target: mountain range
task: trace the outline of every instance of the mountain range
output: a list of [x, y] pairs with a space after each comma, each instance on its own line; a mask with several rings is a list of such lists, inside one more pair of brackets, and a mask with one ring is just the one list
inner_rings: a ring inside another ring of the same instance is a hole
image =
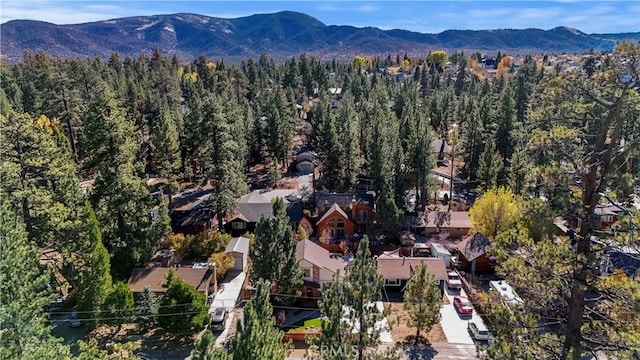
[[582, 53], [592, 49], [598, 51], [611, 50], [619, 39], [640, 39], [640, 33], [610, 34], [586, 34], [578, 30], [566, 27], [557, 27], [552, 29], [448, 30], [435, 35], [401, 30], [382, 30], [374, 27], [328, 26], [307, 14], [285, 11], [271, 14], [260, 14], [232, 19], [218, 18], [186, 13], [163, 15], [131, 17], [79, 24], [62, 25], [30, 20], [13, 20], [0, 25], [0, 53], [3, 60], [12, 62], [19, 61], [26, 50], [35, 51], [44, 50], [47, 54], [65, 57], [108, 57], [115, 51], [122, 56], [148, 54], [157, 49], [165, 55], [177, 54], [180, 59], [189, 60], [203, 54], [215, 59], [222, 58], [231, 62], [258, 56], [263, 52], [279, 61], [305, 52], [321, 58], [351, 59], [354, 55], [381, 56], [406, 52], [410, 55], [425, 57], [430, 50], [467, 51], [525, 53]]

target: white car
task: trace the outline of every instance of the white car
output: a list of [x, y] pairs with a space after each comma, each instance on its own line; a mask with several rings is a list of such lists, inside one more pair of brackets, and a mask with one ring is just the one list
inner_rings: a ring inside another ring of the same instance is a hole
[[462, 288], [462, 282], [461, 282], [459, 274], [455, 271], [448, 271], [447, 287], [451, 289], [458, 289], [458, 290]]
[[473, 321], [469, 321], [467, 327], [472, 336], [475, 340], [484, 341], [491, 341], [493, 337], [483, 323], [477, 323]]

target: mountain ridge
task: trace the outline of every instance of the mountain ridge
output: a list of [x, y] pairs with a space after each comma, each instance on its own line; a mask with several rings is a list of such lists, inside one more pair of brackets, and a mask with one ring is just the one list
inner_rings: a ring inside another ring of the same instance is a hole
[[60, 25], [36, 20], [13, 20], [0, 25], [0, 52], [3, 60], [14, 62], [22, 58], [24, 51], [36, 51], [43, 50], [49, 54], [64, 57], [88, 57], [99, 56], [106, 59], [114, 52], [118, 52], [121, 56], [149, 54], [156, 49], [166, 54], [176, 53], [181, 59], [190, 60], [200, 55], [237, 61], [265, 53], [276, 59], [284, 59], [305, 52], [319, 57], [332, 58], [349, 58], [355, 55], [382, 55], [406, 52], [423, 54], [436, 49], [492, 52], [503, 51], [523, 53], [556, 52], [578, 53], [590, 50], [602, 51], [611, 50], [616, 41], [624, 39], [640, 39], [640, 33], [608, 34], [586, 34], [576, 29], [560, 26], [549, 30], [533, 29], [455, 30], [447, 30], [437, 34], [421, 33], [400, 29], [384, 30], [374, 27], [360, 28], [348, 25], [327, 25], [312, 16], [292, 11], [284, 11], [270, 14], [258, 14], [232, 19], [218, 18], [192, 13], [183, 13], [125, 17], [85, 23]]

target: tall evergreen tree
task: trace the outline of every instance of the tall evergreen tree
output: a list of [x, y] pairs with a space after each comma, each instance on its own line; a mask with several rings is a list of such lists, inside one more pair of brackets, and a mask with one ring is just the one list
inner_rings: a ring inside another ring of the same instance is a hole
[[171, 181], [178, 175], [178, 171], [180, 167], [179, 138], [173, 112], [163, 106], [160, 110], [158, 115], [152, 122], [150, 141], [150, 146], [153, 170], [162, 177], [166, 177]]
[[[589, 77], [572, 74], [551, 75], [547, 87], [532, 101], [531, 124], [535, 126], [529, 143], [536, 155], [536, 170], [540, 175], [540, 191], [551, 203], [556, 196], [554, 191], [565, 192], [565, 196], [555, 200], [566, 218], [580, 221], [581, 225], [571, 239], [563, 238], [534, 242], [526, 233], [508, 235], [508, 248], [499, 242], [496, 247], [498, 258], [510, 259], [502, 270], [514, 284], [524, 300], [521, 311], [504, 311], [500, 318], [499, 343], [492, 350], [498, 350], [497, 346], [516, 352], [534, 351], [533, 358], [581, 359], [585, 353], [603, 352], [607, 357], [632, 358], [640, 346], [640, 325], [629, 317], [619, 318], [621, 309], [626, 313], [637, 307], [639, 288], [623, 274], [607, 277], [600, 272], [603, 250], [593, 239], [599, 229], [598, 222], [593, 220], [602, 192], [617, 190], [621, 184], [615, 180], [614, 174], [638, 172], [629, 166], [628, 160], [637, 156], [640, 146], [640, 136], [627, 126], [629, 119], [637, 119], [640, 114], [640, 100], [632, 82], [621, 79], [619, 74], [638, 74], [638, 45], [626, 43], [618, 47], [604, 59], [607, 67]], [[542, 333], [528, 324], [538, 325], [549, 318], [550, 309], [554, 320], [550, 331]], [[608, 240], [624, 244], [629, 242], [622, 235]], [[507, 329], [521, 329], [521, 334], [510, 334]], [[505, 247], [504, 257], [498, 252]], [[524, 314], [527, 318], [523, 319], [516, 314]]]
[[251, 253], [252, 269], [251, 276], [252, 282], [257, 283], [261, 278], [275, 288], [276, 293], [284, 296], [275, 296], [276, 301], [282, 303], [289, 303], [294, 299], [294, 295], [298, 293], [299, 287], [302, 283], [303, 272], [299, 267], [296, 252], [297, 242], [293, 236], [282, 198], [276, 198], [272, 205], [273, 217], [262, 217], [257, 225], [255, 233], [255, 245]]
[[282, 342], [283, 332], [275, 327], [275, 320], [272, 306], [269, 300], [269, 289], [270, 285], [261, 280], [256, 283], [256, 291], [254, 295], [244, 308], [244, 315], [243, 319], [238, 321], [237, 328], [237, 334], [233, 337], [231, 348], [234, 359], [239, 360], [270, 359], [277, 360], [284, 360], [291, 350], [291, 344]]
[[238, 137], [242, 123], [241, 118], [242, 114], [238, 108], [230, 105], [223, 108], [221, 97], [210, 95], [205, 98], [204, 105], [205, 112], [202, 119], [203, 123], [200, 127], [204, 130], [205, 138], [199, 151], [206, 181], [212, 186], [213, 191], [209, 199], [218, 217], [218, 224], [223, 224], [223, 219], [226, 214], [236, 209], [238, 197], [246, 193], [248, 188], [245, 179], [244, 172], [246, 157], [246, 148], [243, 137]]
[[[112, 286], [112, 279], [110, 271], [110, 259], [109, 254], [103, 244], [98, 222], [95, 214], [88, 201], [85, 206], [85, 213], [83, 219], [83, 223], [86, 228], [82, 233], [86, 243], [83, 247], [90, 252], [87, 254], [78, 254], [82, 259], [82, 266], [78, 270], [78, 275], [74, 282], [77, 293], [77, 308], [82, 317], [94, 319], [100, 314], [100, 310], [111, 290]], [[89, 323], [95, 323], [93, 320]], [[78, 249], [81, 251], [85, 249]]]
[[485, 148], [480, 157], [479, 166], [477, 176], [477, 178], [480, 183], [483, 190], [486, 191], [491, 188], [496, 187], [498, 183], [498, 176], [503, 168], [502, 158], [496, 150], [493, 142], [489, 142], [485, 144]]
[[382, 285], [382, 277], [378, 274], [375, 261], [371, 255], [369, 248], [369, 240], [366, 236], [360, 241], [354, 261], [347, 269], [344, 279], [345, 290], [347, 294], [346, 299], [346, 304], [348, 311], [348, 316], [351, 329], [350, 333], [355, 329], [356, 338], [354, 344], [357, 350], [357, 360], [363, 360], [365, 357], [365, 349], [375, 347], [380, 343], [380, 333], [381, 329], [378, 323], [384, 319], [385, 315], [377, 306], [375, 302], [381, 295]]
[[43, 309], [52, 301], [52, 290], [49, 284], [51, 274], [39, 264], [40, 252], [28, 239], [24, 224], [19, 216], [12, 209], [4, 191], [0, 196], [0, 265], [0, 345], [0, 356], [4, 359], [38, 359], [47, 358], [66, 359], [70, 358], [69, 348], [51, 335], [51, 329], [46, 322]]
[[345, 336], [348, 336], [350, 328], [348, 322], [345, 318], [345, 307], [347, 303], [347, 294], [345, 284], [342, 278], [343, 274], [336, 272], [324, 293], [319, 305], [321, 313], [326, 320], [322, 322], [322, 336], [320, 340], [320, 358], [324, 360], [346, 360], [352, 358], [353, 344], [349, 341], [345, 341]]
[[532, 186], [532, 178], [531, 171], [532, 169], [530, 156], [526, 150], [521, 148], [516, 148], [510, 160], [508, 178], [510, 187], [516, 195], [526, 194]]
[[45, 116], [35, 119], [26, 114], [17, 114], [9, 111], [8, 116], [0, 115], [0, 175], [2, 179], [1, 187], [25, 223], [29, 238], [41, 246], [49, 245], [54, 241], [63, 243], [74, 239], [73, 233], [75, 212], [81, 205], [80, 185], [76, 175], [76, 168], [65, 137], [61, 134], [56, 120], [51, 120]]
[[102, 227], [106, 246], [115, 255], [112, 264], [112, 271], [117, 278], [125, 278], [131, 266], [140, 265], [149, 259], [159, 245], [160, 235], [165, 236], [155, 228], [166, 224], [155, 224], [150, 213], [155, 204], [147, 188], [145, 180], [140, 177], [142, 164], [138, 159], [133, 126], [124, 118], [124, 113], [108, 88], [104, 84], [99, 86], [91, 103], [88, 112], [86, 129], [88, 154], [85, 168], [95, 173], [96, 178], [91, 196], [92, 203]]

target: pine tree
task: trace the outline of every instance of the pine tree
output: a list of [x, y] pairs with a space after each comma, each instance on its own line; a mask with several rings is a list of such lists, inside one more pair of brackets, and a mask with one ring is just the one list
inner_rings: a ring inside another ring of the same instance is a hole
[[9, 200], [22, 218], [30, 239], [41, 246], [47, 246], [53, 242], [64, 243], [74, 239], [73, 231], [75, 211], [82, 206], [79, 182], [76, 176], [76, 168], [66, 139], [60, 132], [57, 121], [44, 116], [34, 119], [28, 115], [9, 112], [8, 117], [0, 114], [0, 174], [2, 191], [9, 196]]
[[495, 146], [493, 142], [486, 142], [485, 148], [480, 156], [479, 166], [478, 170], [477, 177], [484, 191], [497, 186], [498, 182], [498, 176], [503, 168], [502, 156], [495, 150]]
[[353, 358], [352, 354], [353, 344], [349, 341], [345, 341], [345, 336], [349, 336], [350, 325], [345, 318], [345, 307], [347, 303], [347, 294], [345, 284], [342, 278], [343, 274], [336, 272], [331, 283], [330, 282], [323, 295], [323, 300], [319, 302], [319, 307], [325, 321], [321, 323], [322, 331], [322, 336], [320, 346], [320, 358], [324, 360], [345, 360]]
[[256, 283], [256, 291], [254, 295], [244, 308], [244, 315], [243, 319], [238, 321], [237, 326], [237, 334], [233, 337], [231, 346], [233, 358], [237, 360], [271, 359], [276, 360], [284, 360], [291, 348], [291, 344], [282, 342], [283, 333], [275, 327], [275, 319], [273, 315], [273, 309], [269, 299], [269, 289], [270, 285], [261, 280]]
[[[156, 227], [151, 215], [151, 210], [155, 205], [144, 180], [140, 176], [142, 163], [137, 159], [137, 147], [134, 141], [134, 130], [132, 124], [125, 119], [123, 111], [108, 88], [103, 83], [98, 89], [88, 111], [86, 130], [88, 155], [84, 168], [97, 174], [91, 198], [92, 203], [102, 227], [105, 244], [114, 255], [111, 272], [118, 278], [125, 278], [131, 266], [140, 265], [149, 259], [159, 245], [160, 235], [165, 236]], [[165, 223], [157, 226], [165, 227]]]
[[416, 327], [415, 346], [419, 341], [421, 331], [428, 332], [435, 324], [439, 323], [441, 317], [440, 312], [440, 308], [443, 302], [443, 297], [435, 277], [427, 271], [427, 265], [421, 264], [413, 269], [413, 274], [406, 286], [404, 294], [404, 309], [409, 313], [409, 319], [408, 326]]
[[243, 137], [233, 135], [241, 132], [241, 114], [238, 108], [230, 105], [223, 107], [221, 98], [209, 94], [204, 100], [202, 124], [200, 125], [204, 132], [205, 138], [199, 150], [205, 178], [213, 188], [209, 201], [212, 205], [217, 215], [219, 224], [223, 224], [223, 219], [226, 214], [236, 209], [237, 199], [247, 191], [247, 186], [244, 174], [244, 166], [246, 159], [246, 148]]
[[385, 314], [378, 309], [375, 302], [377, 298], [381, 296], [382, 282], [382, 277], [378, 273], [375, 261], [371, 255], [369, 248], [369, 241], [366, 236], [360, 241], [354, 261], [347, 269], [344, 280], [345, 290], [347, 294], [346, 299], [346, 304], [348, 311], [348, 316], [352, 331], [356, 328], [355, 337], [355, 344], [357, 351], [357, 360], [364, 360], [364, 353], [367, 348], [376, 347], [380, 342], [380, 329], [377, 323], [384, 319]]
[[[608, 66], [589, 77], [572, 74], [563, 74], [550, 79], [547, 86], [533, 101], [530, 122], [534, 127], [529, 144], [536, 154], [536, 170], [540, 175], [540, 192], [553, 201], [554, 191], [566, 193], [564, 197], [558, 196], [557, 206], [569, 219], [580, 221], [581, 225], [572, 239], [545, 242], [525, 252], [531, 245], [526, 239], [516, 238], [522, 244], [519, 254], [527, 254], [531, 260], [528, 264], [535, 264], [554, 281], [543, 289], [532, 286], [536, 281], [521, 282], [524, 290], [539, 302], [525, 302], [524, 312], [536, 321], [548, 317], [542, 310], [559, 303], [566, 309], [557, 313], [558, 332], [545, 335], [551, 343], [555, 344], [553, 348], [544, 347], [542, 358], [579, 359], [585, 354], [601, 350], [611, 357], [630, 357], [640, 345], [639, 328], [636, 322], [620, 320], [610, 317], [620, 305], [629, 310], [637, 297], [626, 281], [610, 281], [599, 274], [603, 248], [591, 239], [598, 234], [598, 221], [593, 221], [596, 209], [601, 200], [601, 193], [618, 190], [622, 184], [615, 179], [614, 174], [637, 174], [637, 168], [630, 167], [629, 160], [637, 158], [640, 147], [640, 135], [638, 128], [630, 125], [639, 115], [638, 97], [630, 78], [621, 79], [620, 74], [638, 74], [638, 44], [625, 43], [617, 47], [604, 61]], [[526, 277], [533, 278], [535, 274], [514, 265], [520, 279]], [[598, 293], [598, 299], [593, 308], [590, 296]], [[526, 346], [528, 342], [510, 344], [516, 348]], [[623, 238], [613, 239], [625, 243]]]
[[518, 195], [526, 194], [531, 187], [532, 179], [531, 171], [532, 169], [530, 155], [525, 149], [520, 148], [516, 148], [510, 160], [509, 173], [509, 186], [517, 196]]
[[49, 284], [51, 274], [39, 265], [40, 252], [27, 238], [25, 227], [20, 218], [12, 209], [4, 192], [0, 197], [0, 255], [0, 309], [0, 357], [4, 359], [38, 359], [47, 358], [66, 359], [70, 358], [69, 348], [63, 345], [59, 340], [52, 337], [50, 328], [46, 323], [43, 309], [52, 301], [52, 290]]
[[386, 237], [394, 239], [398, 237], [398, 233], [402, 228], [402, 220], [403, 212], [399, 209], [394, 200], [389, 193], [382, 193], [376, 201], [376, 211], [374, 214], [375, 220], [379, 228], [379, 232]]
[[464, 169], [471, 181], [476, 179], [484, 143], [483, 134], [484, 129], [478, 113], [478, 107], [477, 103], [473, 103], [470, 109], [467, 110], [469, 116], [461, 125], [461, 151], [464, 162]]
[[275, 290], [277, 294], [284, 294], [275, 298], [278, 303], [290, 303], [298, 292], [298, 288], [302, 283], [303, 272], [299, 267], [296, 252], [297, 242], [293, 235], [285, 209], [283, 200], [277, 197], [272, 205], [273, 217], [267, 218], [263, 216], [258, 223], [255, 232], [255, 245], [251, 253], [252, 268], [251, 279], [255, 283], [262, 279], [268, 282]]
[[158, 115], [152, 122], [150, 142], [150, 146], [153, 168], [159, 176], [168, 178], [170, 182], [177, 176], [180, 165], [179, 141], [177, 128], [174, 117], [178, 116], [164, 106], [160, 110]]
[[120, 328], [124, 324], [133, 320], [134, 311], [134, 305], [135, 305], [133, 293], [126, 283], [119, 281], [112, 285], [112, 287], [104, 300], [102, 312], [100, 314], [100, 321], [107, 324], [116, 325]]
[[216, 339], [214, 335], [211, 331], [207, 329], [202, 334], [200, 338], [195, 340], [194, 344], [194, 348], [191, 352], [191, 360], [226, 360], [230, 358], [230, 357], [227, 353], [226, 349], [217, 347], [215, 345], [215, 341]]
[[151, 329], [155, 324], [159, 313], [160, 305], [159, 300], [156, 296], [154, 292], [150, 290], [149, 286], [144, 286], [143, 291], [140, 297], [136, 306], [136, 312], [137, 322], [143, 331], [147, 331]]
[[167, 275], [167, 289], [160, 301], [160, 308], [158, 318], [158, 324], [167, 331], [178, 334], [187, 332], [194, 333], [200, 331], [209, 319], [208, 308], [205, 303], [205, 296], [197, 291], [193, 286], [186, 283], [176, 275], [172, 268]]
[[[82, 258], [82, 266], [78, 271], [78, 275], [74, 282], [77, 293], [77, 308], [81, 316], [89, 319], [96, 318], [99, 314], [103, 304], [112, 288], [112, 279], [110, 271], [110, 258], [108, 253], [102, 242], [102, 237], [99, 229], [99, 225], [91, 205], [87, 202], [85, 206], [84, 224], [86, 228], [82, 233], [87, 243], [86, 248], [88, 252], [86, 255], [80, 252]], [[96, 323], [92, 319], [90, 323]]]

